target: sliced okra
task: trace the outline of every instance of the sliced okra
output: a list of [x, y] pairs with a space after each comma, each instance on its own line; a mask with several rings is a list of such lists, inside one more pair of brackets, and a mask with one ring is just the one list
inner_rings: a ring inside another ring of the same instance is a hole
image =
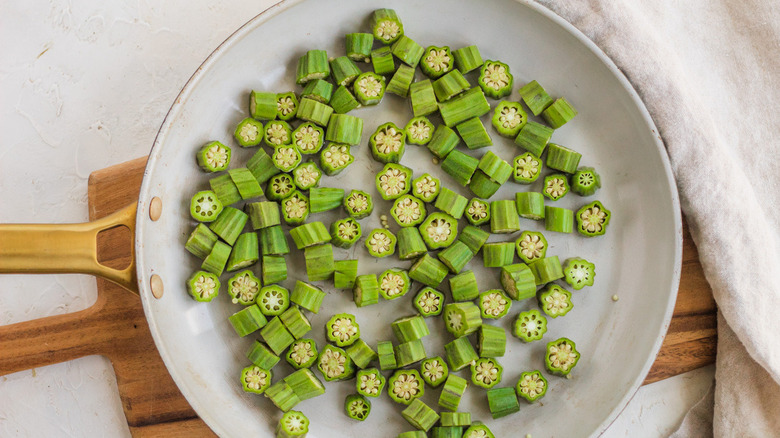
[[381, 273], [378, 278], [380, 295], [386, 300], [390, 300], [399, 298], [405, 295], [409, 291], [411, 281], [406, 270], [390, 268]]
[[511, 200], [498, 200], [490, 202], [490, 228], [492, 233], [512, 233], [520, 229], [520, 221], [515, 201]]
[[221, 238], [230, 245], [233, 245], [241, 233], [248, 219], [248, 215], [241, 211], [232, 207], [225, 207], [218, 217], [209, 226], [210, 229]]
[[300, 153], [296, 147], [291, 145], [282, 145], [275, 149], [272, 157], [274, 164], [277, 168], [283, 172], [291, 172], [301, 163], [302, 157]]
[[553, 318], [566, 315], [573, 307], [573, 303], [571, 301], [571, 293], [567, 290], [555, 284], [551, 284], [539, 293], [538, 298], [540, 308], [544, 311], [544, 313]]
[[329, 243], [325, 243], [304, 248], [304, 256], [308, 281], [316, 281], [327, 280], [332, 276], [335, 269], [333, 251], [333, 246]]
[[430, 287], [424, 287], [416, 295], [413, 302], [416, 309], [423, 317], [434, 316], [438, 316], [442, 312], [444, 304], [444, 294]]
[[525, 399], [528, 403], [532, 403], [542, 398], [546, 394], [548, 383], [545, 377], [537, 370], [521, 373], [519, 380], [515, 387], [516, 395]]
[[272, 284], [262, 287], [260, 290], [256, 300], [257, 304], [264, 315], [271, 317], [281, 315], [290, 306], [289, 291], [280, 285]]
[[513, 387], [503, 387], [501, 388], [494, 388], [488, 389], [487, 394], [489, 408], [493, 419], [501, 418], [517, 412], [520, 410], [518, 399]]
[[333, 222], [330, 227], [330, 236], [334, 245], [340, 248], [350, 248], [359, 240], [362, 235], [362, 231], [360, 223], [352, 217], [348, 217]]
[[458, 232], [458, 224], [456, 219], [450, 215], [445, 213], [436, 212], [427, 216], [427, 217], [419, 227], [419, 229], [424, 241], [430, 250], [444, 248], [452, 244], [457, 236]]
[[518, 215], [524, 218], [536, 220], [540, 220], [545, 218], [545, 212], [544, 197], [542, 193], [536, 192], [517, 192], [515, 196], [515, 202]]
[[412, 176], [412, 170], [405, 166], [394, 163], [387, 163], [377, 175], [375, 181], [377, 189], [381, 197], [385, 200], [394, 200], [409, 192], [411, 188]]
[[468, 199], [454, 191], [446, 187], [442, 187], [439, 194], [436, 199], [434, 207], [451, 216], [456, 219], [460, 219], [465, 211], [468, 204]]
[[320, 166], [325, 174], [331, 176], [338, 174], [347, 167], [354, 161], [354, 157], [350, 151], [350, 146], [346, 144], [332, 143], [320, 152]]
[[270, 370], [279, 362], [280, 358], [273, 353], [268, 347], [259, 341], [255, 341], [252, 346], [248, 351], [246, 355], [251, 362], [263, 369]]
[[370, 56], [374, 40], [373, 34], [367, 33], [352, 33], [346, 34], [345, 41], [346, 55], [352, 60], [360, 62], [370, 62]]
[[600, 176], [593, 167], [579, 167], [572, 177], [571, 186], [572, 191], [581, 196], [592, 196], [601, 186], [601, 180]]
[[223, 208], [223, 206], [213, 191], [208, 190], [198, 192], [191, 198], [190, 207], [190, 214], [192, 218], [200, 222], [213, 222], [221, 212]]
[[233, 303], [247, 306], [255, 303], [261, 287], [261, 282], [249, 269], [236, 274], [228, 280], [228, 292], [231, 297]]
[[467, 245], [459, 241], [455, 241], [453, 244], [438, 253], [438, 259], [454, 274], [458, 274], [473, 257], [474, 255], [468, 247]]
[[462, 186], [466, 186], [470, 183], [473, 176], [478, 167], [479, 160], [458, 150], [452, 150], [441, 163], [442, 170], [452, 177], [456, 182]]
[[420, 45], [406, 35], [402, 35], [391, 45], [392, 54], [405, 64], [413, 68], [417, 66], [425, 51], [424, 47]]
[[569, 191], [569, 185], [567, 176], [562, 173], [557, 173], [555, 174], [548, 175], [544, 178], [543, 195], [553, 201], [560, 199], [566, 195]]
[[547, 344], [545, 359], [545, 364], [548, 371], [553, 374], [563, 376], [567, 376], [577, 363], [580, 357], [579, 353], [576, 349], [576, 345], [574, 341], [564, 337], [551, 342]]
[[275, 406], [283, 412], [288, 412], [302, 400], [293, 392], [292, 387], [283, 380], [280, 380], [273, 384], [266, 390], [265, 395]]
[[501, 187], [501, 183], [496, 182], [487, 175], [481, 170], [477, 169], [472, 176], [468, 186], [474, 195], [486, 199], [490, 198]]
[[489, 357], [494, 358], [504, 356], [506, 349], [506, 333], [502, 327], [492, 326], [494, 325], [483, 324], [480, 328], [478, 342], [479, 357]]
[[460, 139], [454, 130], [444, 125], [439, 125], [435, 129], [431, 139], [426, 146], [433, 155], [440, 159], [444, 159], [459, 143]]
[[547, 167], [569, 174], [575, 173], [581, 158], [581, 154], [569, 148], [553, 143], [549, 143], [547, 154], [546, 163]]
[[259, 260], [259, 243], [257, 234], [253, 232], [246, 233], [242, 233], [237, 239], [229, 257], [226, 266], [227, 271], [234, 271], [251, 266]]
[[541, 173], [542, 163], [540, 159], [529, 152], [527, 152], [514, 158], [513, 163], [513, 178], [516, 183], [523, 184], [529, 184], [537, 180]]
[[478, 330], [482, 324], [481, 309], [472, 302], [457, 302], [448, 304], [444, 308], [443, 316], [445, 324], [445, 328], [454, 336], [458, 338], [466, 336]]
[[258, 330], [267, 324], [267, 320], [258, 305], [253, 305], [245, 308], [240, 311], [233, 314], [228, 319], [237, 334], [241, 337], [243, 337]]
[[413, 196], [426, 202], [433, 202], [438, 195], [441, 187], [440, 180], [429, 174], [425, 173], [412, 181], [412, 186], [411, 190]]
[[345, 402], [345, 411], [347, 416], [352, 419], [359, 421], [364, 421], [369, 416], [371, 409], [371, 404], [362, 394], [351, 394], [346, 397]]
[[346, 351], [348, 355], [356, 366], [361, 369], [365, 368], [372, 362], [378, 358], [377, 354], [366, 342], [361, 339], [357, 339]]
[[467, 225], [462, 231], [458, 237], [458, 240], [466, 244], [475, 256], [482, 247], [489, 237], [490, 233], [478, 227], [471, 225]]
[[476, 149], [493, 145], [492, 138], [479, 118], [475, 117], [456, 125], [456, 129], [466, 145], [470, 149]]
[[308, 434], [310, 422], [306, 416], [301, 411], [291, 411], [286, 412], [281, 418], [277, 430], [277, 434], [276, 438], [303, 438]]
[[283, 379], [283, 382], [287, 383], [298, 397], [302, 401], [321, 395], [325, 393], [325, 387], [323, 384], [309, 368], [303, 368], [293, 372]]
[[260, 331], [260, 336], [268, 346], [277, 356], [283, 353], [285, 349], [291, 345], [296, 340], [287, 329], [278, 317], [273, 317]]
[[[571, 233], [573, 228], [574, 219], [574, 215], [573, 211], [568, 209], [550, 206], [545, 206], [544, 211], [545, 230], [563, 233]], [[590, 218], [590, 214], [586, 213], [589, 219], [597, 223], [599, 213], [601, 213], [599, 210], [593, 218]], [[594, 228], [600, 227], [600, 225], [593, 225]], [[578, 230], [580, 229], [580, 225], [578, 221]], [[579, 213], [576, 217], [580, 218]]]
[[503, 367], [493, 358], [479, 358], [470, 366], [472, 379], [471, 379], [474, 384], [483, 388], [489, 389], [501, 382], [503, 371]]
[[424, 382], [416, 369], [409, 370], [398, 370], [387, 380], [388, 394], [393, 401], [407, 405], [411, 404], [414, 400], [424, 395]]
[[411, 195], [403, 195], [394, 201], [391, 211], [391, 215], [399, 226], [404, 227], [414, 227], [420, 224], [425, 218], [427, 213], [425, 205], [423, 201]]
[[291, 302], [296, 304], [301, 307], [314, 313], [318, 313], [326, 293], [318, 287], [299, 280], [298, 279], [290, 296]]
[[391, 44], [404, 34], [403, 24], [394, 9], [382, 8], [373, 11], [370, 21], [370, 26], [372, 30], [373, 36], [383, 44]]
[[512, 300], [521, 300], [534, 297], [536, 293], [536, 280], [533, 273], [529, 267], [522, 263], [503, 266], [501, 270], [501, 282], [502, 286]]
[[436, 411], [429, 407], [423, 402], [421, 400], [415, 399], [407, 408], [402, 411], [402, 417], [407, 420], [407, 422], [424, 433], [431, 429], [431, 427], [439, 421], [439, 416]]
[[[377, 304], [379, 301], [379, 288], [377, 276], [374, 274], [357, 275], [353, 288], [353, 300], [357, 307], [363, 307], [369, 305]], [[380, 357], [380, 364], [382, 359], [382, 352], [378, 350]]]
[[461, 398], [468, 386], [468, 381], [465, 379], [452, 373], [450, 373], [446, 379], [438, 401], [438, 405], [450, 411], [457, 411]]
[[437, 287], [444, 279], [447, 275], [448, 269], [443, 263], [432, 256], [428, 253], [426, 253], [416, 261], [409, 269], [409, 275], [412, 280], [417, 281], [430, 287]]
[[527, 343], [537, 340], [541, 340], [547, 331], [547, 318], [535, 309], [531, 309], [531, 310], [523, 312], [517, 315], [513, 325], [513, 332], [514, 336]]
[[495, 436], [486, 425], [479, 422], [474, 422], [469, 428], [464, 431], [462, 438], [495, 438]]
[[485, 94], [494, 99], [500, 99], [507, 96], [511, 93], [513, 84], [513, 77], [507, 64], [497, 61], [486, 60], [481, 67], [478, 80], [478, 84]]
[[346, 85], [350, 85], [355, 79], [355, 78], [361, 74], [361, 70], [355, 64], [353, 60], [346, 56], [342, 56], [331, 60], [330, 64], [333, 80], [337, 86]]
[[545, 257], [548, 246], [547, 240], [541, 232], [523, 231], [516, 241], [516, 246], [517, 254], [524, 263], [530, 263], [534, 261]]
[[209, 229], [207, 225], [200, 223], [192, 231], [185, 244], [185, 249], [192, 254], [201, 259], [205, 259], [209, 255], [219, 238], [214, 232]]
[[275, 225], [261, 229], [258, 233], [260, 238], [261, 252], [264, 255], [282, 255], [290, 252], [288, 243], [284, 232], [282, 229], [281, 225]]
[[508, 313], [511, 307], [512, 300], [504, 294], [501, 290], [493, 289], [480, 293], [478, 300], [479, 307], [483, 318], [492, 319], [500, 319]]
[[230, 163], [231, 157], [231, 148], [217, 141], [213, 141], [206, 144], [197, 151], [196, 158], [197, 162], [200, 168], [207, 172], [219, 172], [227, 169]]
[[389, 75], [395, 71], [395, 62], [393, 57], [391, 48], [388, 46], [383, 46], [371, 51], [371, 61], [374, 73], [378, 75]]
[[253, 229], [257, 230], [271, 226], [281, 224], [281, 218], [279, 210], [279, 206], [276, 202], [268, 201], [258, 201], [260, 202], [247, 203], [245, 206], [245, 213], [247, 213]]
[[188, 291], [192, 298], [200, 302], [209, 302], [217, 296], [221, 285], [218, 276], [210, 272], [201, 271], [197, 271], [187, 280]]
[[465, 74], [482, 66], [484, 62], [476, 45], [472, 45], [455, 50], [453, 54], [455, 65], [461, 73]]
[[[338, 289], [352, 289], [354, 286], [358, 270], [358, 259], [350, 259], [348, 260], [337, 260], [334, 264], [334, 287]], [[348, 218], [353, 221], [355, 219]]]
[[355, 320], [355, 316], [350, 314], [343, 313], [332, 316], [326, 324], [326, 335], [328, 340], [340, 347], [345, 347], [351, 345], [360, 337], [360, 332], [359, 325]]
[[286, 121], [296, 117], [296, 113], [298, 109], [299, 102], [294, 92], [288, 92], [286, 93], [281, 93], [276, 95], [277, 105], [277, 119]]
[[329, 120], [333, 112], [333, 108], [328, 105], [313, 99], [303, 98], [298, 106], [297, 113], [294, 115], [299, 119], [321, 126], [327, 126]]
[[262, 255], [262, 282], [266, 285], [281, 282], [287, 278], [287, 270], [286, 261], [284, 256], [266, 255]]
[[250, 95], [250, 103], [249, 107], [252, 118], [259, 120], [272, 120], [276, 118], [278, 110], [276, 97], [276, 93], [264, 92], [253, 90]]
[[385, 377], [375, 368], [371, 368], [369, 369], [362, 369], [357, 372], [356, 381], [357, 392], [367, 397], [379, 397], [383, 391], [386, 381]]
[[336, 88], [332, 95], [329, 103], [334, 110], [334, 113], [339, 114], [345, 114], [361, 106], [348, 87], [343, 85]]
[[439, 109], [431, 80], [425, 79], [411, 83], [409, 91], [410, 103], [414, 117], [425, 116], [435, 113]]
[[413, 259], [427, 252], [427, 248], [418, 229], [415, 227], [402, 227], [397, 234], [397, 251], [400, 260], [408, 260]]
[[234, 137], [241, 147], [252, 147], [257, 146], [262, 142], [264, 130], [263, 129], [263, 123], [250, 117], [242, 120], [237, 126], [234, 132]]
[[438, 78], [454, 69], [455, 60], [448, 46], [439, 47], [435, 46], [428, 46], [424, 51], [420, 64], [422, 72], [427, 76], [432, 79]]
[[404, 98], [408, 96], [410, 87], [414, 79], [414, 75], [415, 71], [414, 68], [406, 65], [400, 65], [391, 78], [386, 87], [386, 91], [397, 95]]
[[466, 90], [468, 90], [471, 86], [459, 70], [453, 70], [438, 78], [432, 83], [435, 95], [439, 102], [444, 102]]
[[451, 293], [453, 300], [457, 302], [466, 301], [472, 301], [479, 296], [478, 283], [477, 285], [476, 277], [473, 271], [464, 271], [458, 274], [449, 278], [449, 282]]
[[242, 370], [241, 377], [240, 377], [243, 390], [246, 392], [257, 394], [263, 394], [267, 388], [271, 386], [272, 376], [272, 372], [254, 365], [250, 365]]
[[290, 194], [281, 201], [282, 216], [286, 224], [291, 225], [297, 225], [305, 222], [309, 215], [310, 207], [308, 198], [301, 192], [297, 190], [293, 190]]
[[298, 165], [292, 172], [294, 183], [300, 190], [306, 190], [317, 187], [322, 176], [322, 172], [315, 162], [306, 162]]
[[306, 98], [312, 99], [320, 102], [326, 104], [330, 102], [333, 92], [333, 84], [325, 80], [319, 79], [308, 82], [305, 86], [301, 94], [301, 99]]
[[406, 135], [406, 139], [409, 144], [422, 145], [426, 145], [431, 140], [434, 130], [434, 126], [426, 116], [419, 116], [411, 119], [406, 125], [404, 129]]
[[420, 361], [427, 356], [425, 350], [422, 340], [415, 340], [398, 344], [395, 348], [395, 353], [398, 367], [405, 367]]
[[[444, 427], [467, 427], [471, 425], [471, 414], [467, 412], [441, 412], [441, 425]], [[463, 430], [459, 429], [456, 436], [461, 437]], [[444, 435], [448, 437], [451, 435]]]
[[397, 240], [394, 234], [387, 229], [381, 228], [372, 229], [366, 237], [365, 241], [365, 245], [370, 255], [374, 257], [381, 258], [394, 254]]
[[324, 187], [314, 187], [309, 190], [310, 213], [317, 213], [331, 210], [337, 208], [342, 205], [345, 197], [345, 190], [340, 188]]
[[258, 148], [256, 152], [247, 162], [246, 166], [250, 171], [257, 181], [258, 183], [262, 184], [268, 181], [273, 176], [281, 172], [273, 165], [273, 161], [270, 155], [262, 148]]
[[355, 145], [360, 143], [362, 137], [363, 125], [363, 121], [361, 118], [345, 114], [333, 114], [330, 118], [327, 126], [325, 138], [329, 142], [346, 144], [351, 145]]
[[563, 266], [563, 270], [565, 282], [571, 286], [576, 290], [579, 290], [586, 286], [593, 286], [595, 275], [595, 265], [583, 258], [578, 257], [565, 260]]
[[543, 87], [535, 80], [533, 80], [519, 89], [519, 93], [523, 101], [535, 116], [540, 115], [547, 107], [553, 103], [553, 100]]
[[378, 360], [380, 365], [380, 369], [384, 371], [387, 370], [393, 370], [397, 368], [397, 363], [395, 355], [395, 349], [393, 345], [392, 341], [379, 341], [377, 344], [377, 348]]
[[301, 84], [305, 84], [310, 81], [318, 79], [327, 79], [330, 74], [330, 68], [326, 51], [322, 50], [309, 50], [308, 52], [299, 58], [296, 71], [296, 83]]
[[578, 209], [576, 214], [577, 228], [579, 233], [587, 237], [599, 236], [605, 233], [611, 217], [611, 212], [607, 209], [598, 201], [594, 201]]
[[240, 197], [245, 200], [251, 198], [257, 197], [263, 195], [263, 190], [249, 169], [245, 168], [229, 169], [228, 174], [230, 177], [239, 193]]
[[520, 130], [514, 141], [516, 145], [521, 147], [537, 157], [541, 157], [548, 144], [554, 130], [537, 122], [532, 121], [528, 121]]
[[404, 131], [393, 123], [389, 122], [379, 126], [371, 136], [369, 140], [372, 155], [375, 160], [384, 163], [398, 163], [403, 155], [404, 151], [406, 135]]
[[423, 317], [419, 315], [413, 315], [396, 319], [391, 325], [394, 334], [398, 340], [402, 343], [418, 340], [430, 334], [430, 331]]
[[264, 132], [264, 140], [265, 144], [272, 148], [277, 148], [281, 146], [291, 144], [292, 140], [292, 135], [291, 137], [292, 130], [290, 126], [287, 122], [280, 120], [273, 120], [266, 124]]
[[381, 101], [385, 94], [386, 82], [384, 76], [371, 72], [363, 72], [354, 80], [353, 87], [354, 95], [360, 104], [364, 106], [376, 105]]
[[293, 336], [296, 340], [301, 338], [309, 332], [311, 331], [312, 327], [309, 320], [300, 309], [298, 306], [291, 306], [279, 315], [279, 319], [281, 320], [285, 327]]
[[575, 108], [564, 98], [560, 97], [551, 104], [541, 113], [542, 117], [553, 129], [557, 129], [564, 125], [578, 114]]
[[516, 138], [520, 131], [528, 122], [528, 118], [527, 114], [520, 104], [516, 102], [505, 101], [501, 101], [495, 109], [491, 121], [492, 125], [501, 136], [513, 139]]
[[529, 267], [534, 275], [535, 279], [537, 285], [543, 285], [564, 277], [561, 265], [558, 256], [554, 256], [550, 257], [546, 257], [538, 259], [528, 264]]
[[442, 385], [449, 376], [449, 371], [446, 363], [443, 358], [438, 356], [422, 360], [420, 367], [420, 373], [424, 382], [434, 389]]
[[482, 225], [490, 221], [490, 206], [488, 202], [479, 198], [473, 198], [468, 202], [465, 213], [466, 218], [471, 225], [477, 226]]
[[453, 371], [458, 371], [472, 364], [479, 359], [479, 357], [474, 349], [467, 336], [462, 336], [445, 345], [445, 351], [449, 368]]
[[491, 151], [489, 151], [483, 155], [478, 164], [478, 169], [482, 171], [493, 181], [499, 184], [504, 184], [508, 180], [512, 173], [512, 166], [500, 157]]

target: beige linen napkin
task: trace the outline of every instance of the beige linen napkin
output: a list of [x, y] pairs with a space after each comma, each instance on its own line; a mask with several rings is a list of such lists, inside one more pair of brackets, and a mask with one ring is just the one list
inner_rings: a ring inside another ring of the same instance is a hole
[[688, 414], [675, 436], [708, 436], [731, 437], [780, 436], [780, 252], [780, 4], [774, 0], [538, 0], [590, 37], [622, 70], [646, 104], [664, 140], [678, 186], [682, 207], [720, 311], [714, 406], [705, 399]]

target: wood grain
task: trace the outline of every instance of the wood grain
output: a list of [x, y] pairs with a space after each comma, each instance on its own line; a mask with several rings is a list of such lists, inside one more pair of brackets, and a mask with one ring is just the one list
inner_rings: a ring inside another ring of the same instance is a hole
[[[134, 437], [188, 437], [215, 436], [208, 427], [200, 420], [181, 394], [168, 373], [155, 347], [138, 298], [109, 282], [98, 279], [98, 298], [93, 306], [83, 311], [0, 327], [0, 375], [66, 361], [93, 354], [105, 355], [111, 360], [117, 379], [119, 393], [130, 430]], [[714, 362], [716, 342], [716, 309], [710, 288], [704, 277], [695, 246], [684, 223], [683, 258], [680, 287], [673, 318], [661, 350], [644, 383], [655, 382]], [[89, 218], [93, 220], [107, 215], [138, 199], [146, 158], [140, 158], [92, 173], [89, 179]], [[101, 233], [98, 238], [99, 259], [111, 267], [125, 267], [129, 261], [129, 232], [115, 229]]]

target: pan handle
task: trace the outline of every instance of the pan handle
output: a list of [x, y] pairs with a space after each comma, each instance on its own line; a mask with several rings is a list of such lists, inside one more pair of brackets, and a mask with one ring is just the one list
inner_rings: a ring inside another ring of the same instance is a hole
[[134, 245], [131, 245], [131, 257], [129, 266], [121, 270], [108, 267], [99, 263], [97, 257], [97, 236], [99, 232], [119, 226], [127, 226], [134, 236], [137, 204], [134, 203], [110, 215], [92, 222], [71, 224], [0, 224], [0, 273], [79, 273], [95, 275], [113, 282], [138, 295], [139, 291], [136, 276]]

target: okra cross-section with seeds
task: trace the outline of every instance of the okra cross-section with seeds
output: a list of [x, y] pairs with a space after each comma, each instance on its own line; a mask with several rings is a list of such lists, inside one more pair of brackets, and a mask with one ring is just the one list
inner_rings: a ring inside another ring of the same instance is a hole
[[531, 310], [518, 314], [513, 326], [513, 334], [518, 338], [526, 343], [542, 339], [543, 335], [547, 332], [547, 320], [537, 309], [531, 309]]
[[312, 339], [299, 339], [292, 343], [288, 349], [285, 359], [293, 368], [298, 369], [309, 368], [315, 364], [318, 356], [318, 352], [315, 341]]
[[428, 46], [424, 52], [420, 64], [422, 72], [431, 79], [435, 79], [449, 72], [454, 68], [455, 60], [448, 46], [439, 47], [435, 46]]
[[478, 306], [471, 302], [460, 302], [456, 303], [450, 303], [445, 306], [443, 315], [446, 329], [455, 337], [462, 337], [477, 331], [482, 324], [481, 312]]
[[499, 61], [486, 60], [480, 70], [478, 81], [480, 87], [486, 95], [494, 99], [499, 99], [509, 95], [511, 93], [513, 82], [513, 77], [510, 72], [509, 66]]
[[351, 217], [338, 220], [332, 223], [330, 229], [330, 233], [333, 245], [342, 248], [350, 248], [357, 242], [362, 235], [361, 224]]
[[343, 380], [349, 379], [354, 373], [354, 365], [344, 350], [338, 347], [326, 344], [321, 351], [317, 363], [317, 367], [322, 374], [326, 381]]
[[462, 438], [495, 438], [495, 436], [490, 430], [487, 426], [479, 422], [476, 422], [463, 432]]
[[545, 377], [537, 370], [524, 372], [522, 373], [515, 387], [516, 394], [524, 399], [529, 403], [532, 403], [542, 398], [547, 392], [548, 383]]
[[303, 438], [308, 434], [310, 424], [309, 419], [301, 412], [292, 410], [285, 413], [280, 420], [277, 430], [276, 438], [296, 438], [294, 437]]
[[375, 160], [384, 163], [398, 163], [403, 155], [405, 146], [406, 136], [404, 131], [392, 122], [388, 122], [379, 126], [371, 136], [369, 140], [372, 155]]
[[375, 368], [374, 368], [358, 370], [356, 380], [357, 392], [367, 397], [379, 397], [381, 394], [385, 385], [386, 381], [385, 377]]
[[371, 72], [364, 72], [357, 77], [353, 83], [353, 89], [355, 98], [364, 106], [376, 105], [381, 101], [384, 96], [386, 87], [386, 82], [384, 77], [378, 74]]
[[471, 370], [472, 382], [476, 385], [486, 389], [491, 388], [502, 381], [503, 367], [494, 358], [480, 358], [471, 365]]
[[398, 370], [387, 380], [388, 394], [393, 401], [408, 405], [414, 400], [424, 395], [424, 382], [417, 370], [411, 370]]
[[197, 271], [189, 278], [187, 284], [189, 293], [196, 301], [203, 302], [209, 302], [217, 296], [220, 288], [220, 282], [218, 276], [212, 273], [203, 271]]
[[271, 386], [272, 375], [271, 371], [267, 370], [255, 365], [250, 365], [242, 370], [241, 377], [241, 382], [243, 391], [258, 394], [263, 394], [267, 388]]
[[373, 201], [371, 195], [366, 192], [358, 190], [352, 190], [344, 199], [344, 206], [345, 210], [350, 217], [357, 219], [361, 219], [370, 215], [373, 210]]
[[436, 388], [443, 384], [450, 374], [446, 362], [440, 356], [426, 359], [421, 363], [421, 375], [426, 384], [433, 388]]
[[354, 161], [354, 157], [351, 153], [350, 146], [346, 144], [332, 143], [323, 149], [320, 154], [320, 166], [325, 174], [331, 176], [338, 174], [350, 165]]
[[411, 195], [403, 195], [394, 201], [391, 211], [391, 215], [399, 226], [404, 227], [410, 227], [419, 225], [425, 218], [427, 213], [425, 205], [423, 201]]
[[234, 132], [234, 137], [241, 147], [252, 147], [257, 146], [263, 141], [263, 123], [250, 117], [249, 117], [240, 121]]
[[320, 151], [323, 145], [324, 137], [324, 129], [310, 122], [305, 122], [298, 126], [292, 133], [292, 144], [299, 150], [301, 154], [314, 154]]
[[566, 315], [573, 307], [573, 304], [571, 300], [571, 293], [567, 290], [555, 284], [551, 284], [539, 293], [538, 298], [540, 308], [544, 311], [544, 313], [553, 318]]
[[279, 120], [275, 120], [267, 123], [265, 128], [264, 137], [264, 141], [270, 148], [276, 148], [283, 145], [289, 145], [292, 141], [292, 131], [290, 126], [287, 122]]
[[577, 363], [579, 361], [580, 355], [576, 348], [574, 341], [564, 337], [551, 342], [547, 344], [545, 359], [545, 364], [548, 371], [553, 374], [563, 376], [568, 375]]
[[440, 180], [429, 174], [425, 173], [412, 181], [412, 195], [419, 199], [423, 200], [425, 202], [433, 202], [438, 195], [441, 187]]
[[422, 145], [426, 145], [431, 140], [434, 129], [434, 126], [426, 116], [419, 116], [411, 119], [407, 124], [404, 129], [406, 136], [406, 140], [409, 144]]
[[265, 196], [271, 201], [280, 201], [292, 193], [296, 188], [293, 176], [284, 172], [271, 177], [266, 187]]
[[576, 257], [578, 258], [567, 259], [564, 263], [563, 268], [564, 278], [565, 282], [571, 286], [576, 290], [579, 290], [586, 286], [592, 286], [594, 282], [595, 272], [595, 265], [583, 258]]
[[373, 36], [383, 44], [389, 44], [401, 37], [404, 33], [403, 25], [395, 10], [386, 8], [383, 8], [373, 11], [370, 21], [370, 26], [372, 30]]
[[264, 315], [269, 316], [277, 316], [283, 313], [290, 306], [289, 291], [280, 285], [272, 284], [262, 287], [257, 298], [257, 303]]
[[277, 115], [278, 119], [286, 121], [296, 117], [296, 113], [299, 103], [295, 93], [291, 92], [285, 93], [277, 94]]
[[232, 299], [233, 303], [244, 305], [249, 305], [255, 303], [261, 287], [260, 281], [249, 269], [238, 273], [229, 279], [228, 284], [228, 292]]
[[444, 294], [430, 287], [425, 287], [419, 291], [414, 300], [414, 306], [423, 317], [432, 316], [438, 316], [442, 311], [444, 304]]
[[194, 220], [202, 222], [210, 222], [214, 221], [224, 208], [222, 204], [213, 191], [208, 190], [198, 192], [192, 197], [190, 205], [190, 214]]
[[458, 233], [458, 224], [456, 219], [445, 213], [436, 212], [429, 215], [419, 227], [422, 237], [428, 248], [432, 250], [447, 247], [453, 243]]
[[576, 215], [577, 229], [579, 233], [587, 237], [599, 236], [605, 233], [611, 217], [611, 212], [607, 209], [598, 201], [595, 201], [582, 207], [577, 211]]
[[290, 146], [283, 145], [276, 148], [272, 156], [272, 159], [276, 167], [283, 172], [291, 172], [300, 164], [302, 157], [296, 147], [290, 145]]
[[310, 212], [309, 200], [303, 193], [295, 189], [291, 194], [286, 197], [281, 201], [282, 215], [285, 222], [290, 225], [299, 225], [306, 221]]
[[218, 141], [213, 141], [203, 146], [196, 155], [197, 162], [200, 168], [207, 172], [218, 172], [227, 169], [231, 159], [231, 149]]
[[490, 208], [488, 202], [479, 198], [473, 198], [468, 202], [465, 214], [466, 218], [471, 225], [478, 226], [487, 223], [490, 219]]
[[601, 186], [601, 178], [600, 176], [593, 167], [579, 167], [572, 177], [571, 187], [574, 192], [581, 196], [592, 196]]
[[371, 404], [362, 394], [351, 394], [346, 397], [345, 404], [345, 412], [349, 418], [360, 421], [364, 421], [369, 416], [371, 409]]
[[295, 185], [301, 190], [306, 190], [318, 186], [322, 175], [322, 173], [318, 166], [313, 162], [306, 162], [298, 165], [292, 172]]
[[482, 317], [490, 319], [498, 319], [506, 315], [509, 311], [511, 307], [511, 299], [499, 290], [493, 289], [481, 293], [478, 299], [478, 302]]
[[520, 184], [529, 184], [537, 180], [541, 173], [542, 163], [540, 159], [529, 152], [527, 152], [516, 157], [513, 161], [513, 180]]
[[394, 253], [397, 240], [393, 233], [386, 229], [378, 228], [379, 229], [374, 229], [366, 236], [365, 245], [370, 255], [379, 258], [386, 257]]
[[381, 197], [385, 200], [393, 200], [409, 192], [412, 180], [412, 169], [395, 163], [387, 163], [384, 167], [377, 175], [375, 181], [377, 189]]
[[514, 139], [519, 133], [528, 120], [527, 114], [520, 104], [516, 102], [502, 101], [496, 107], [492, 117], [491, 122], [496, 131], [502, 136]]
[[389, 269], [380, 274], [378, 281], [379, 281], [379, 292], [382, 297], [387, 300], [397, 299], [405, 295], [409, 291], [411, 281], [406, 271], [399, 269]]
[[340, 347], [348, 346], [355, 342], [360, 337], [360, 331], [358, 323], [355, 320], [355, 316], [350, 314], [343, 313], [332, 316], [326, 325], [326, 334], [328, 339]]
[[553, 201], [558, 200], [565, 196], [569, 191], [569, 186], [568, 179], [565, 174], [558, 173], [560, 174], [552, 174], [545, 177], [544, 182], [543, 195]]

